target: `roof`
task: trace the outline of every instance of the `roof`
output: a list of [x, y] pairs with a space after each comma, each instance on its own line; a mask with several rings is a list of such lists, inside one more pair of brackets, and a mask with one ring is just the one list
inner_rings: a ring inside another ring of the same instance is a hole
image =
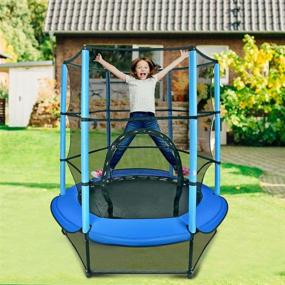
[[45, 31], [56, 33], [136, 33], [203, 33], [216, 32], [220, 33], [239, 32], [262, 33], [285, 33], [285, 0], [191, 0], [50, 0], [49, 3], [45, 26]]

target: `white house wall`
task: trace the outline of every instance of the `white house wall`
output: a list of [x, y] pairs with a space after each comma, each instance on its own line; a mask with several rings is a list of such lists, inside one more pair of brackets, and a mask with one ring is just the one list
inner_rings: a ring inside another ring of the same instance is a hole
[[34, 66], [32, 67], [24, 67], [10, 68], [9, 73], [9, 92], [8, 115], [8, 127], [24, 127], [28, 126], [29, 121], [32, 110], [37, 98], [40, 86], [40, 80], [45, 79], [54, 79], [54, 66]]

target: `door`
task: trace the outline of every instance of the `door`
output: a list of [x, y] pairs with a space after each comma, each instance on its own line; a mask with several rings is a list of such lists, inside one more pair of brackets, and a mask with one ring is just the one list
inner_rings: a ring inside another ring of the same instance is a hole
[[9, 97], [8, 108], [9, 112], [8, 125], [11, 127], [24, 127], [28, 126], [28, 125], [33, 107], [37, 99], [40, 83], [40, 79], [46, 78], [50, 79], [54, 77], [53, 76], [52, 67], [29, 67], [25, 68], [11, 68], [9, 74]]

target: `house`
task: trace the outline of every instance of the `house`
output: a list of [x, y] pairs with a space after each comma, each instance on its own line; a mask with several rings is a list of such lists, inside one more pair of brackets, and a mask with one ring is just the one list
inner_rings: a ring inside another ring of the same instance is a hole
[[[118, 44], [134, 46], [187, 46], [191, 45], [196, 46], [209, 55], [230, 48], [240, 54], [242, 50], [242, 37], [247, 33], [255, 36], [258, 44], [267, 41], [285, 45], [285, 0], [276, 0], [272, 1], [262, 0], [133, 0], [50, 0], [46, 17], [45, 30], [56, 37], [56, 71], [58, 79], [60, 66], [64, 59], [69, 58], [85, 44], [98, 44], [111, 45]], [[168, 63], [170, 59], [164, 58], [164, 64]]]
[[[254, 35], [258, 44], [266, 41], [278, 44], [285, 44], [285, 0], [276, 0], [272, 1], [262, 0], [137, 0], [50, 0], [46, 17], [45, 30], [56, 37], [56, 79], [60, 79], [60, 67], [64, 60], [73, 56], [84, 44], [103, 45], [121, 45], [133, 47], [160, 47], [195, 46], [209, 56], [230, 48], [240, 54], [242, 53], [242, 40], [245, 34]], [[157, 63], [164, 67], [174, 58], [160, 51], [154, 55]], [[222, 80], [225, 85], [230, 81], [227, 74]]]

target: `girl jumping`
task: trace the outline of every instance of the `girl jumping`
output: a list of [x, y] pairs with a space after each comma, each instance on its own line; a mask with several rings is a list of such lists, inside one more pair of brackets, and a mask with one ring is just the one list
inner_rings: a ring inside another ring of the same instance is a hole
[[[188, 57], [188, 51], [180, 50], [180, 56], [162, 70], [156, 73], [157, 69], [154, 63], [149, 58], [138, 58], [132, 61], [131, 66], [131, 71], [130, 75], [123, 73], [114, 66], [102, 58], [101, 53], [96, 56], [95, 61], [101, 64], [106, 69], [112, 73], [113, 75], [127, 83], [129, 88], [130, 108], [130, 117], [132, 120], [128, 121], [124, 131], [126, 133], [141, 128], [149, 129], [161, 132], [155, 116], [155, 91], [156, 83], [163, 78], [170, 71]], [[158, 137], [151, 137], [169, 163], [173, 166], [174, 170], [176, 170], [175, 159], [171, 151], [166, 146], [163, 140]], [[133, 139], [133, 137], [129, 137], [121, 142], [120, 147], [116, 151], [110, 163], [111, 170], [112, 168], [113, 170], [118, 163], [126, 149]], [[96, 177], [101, 175], [101, 171], [99, 170], [91, 172], [91, 174]], [[188, 175], [189, 170], [183, 166], [183, 174]], [[134, 120], [138, 118], [142, 118], [139, 120]]]

